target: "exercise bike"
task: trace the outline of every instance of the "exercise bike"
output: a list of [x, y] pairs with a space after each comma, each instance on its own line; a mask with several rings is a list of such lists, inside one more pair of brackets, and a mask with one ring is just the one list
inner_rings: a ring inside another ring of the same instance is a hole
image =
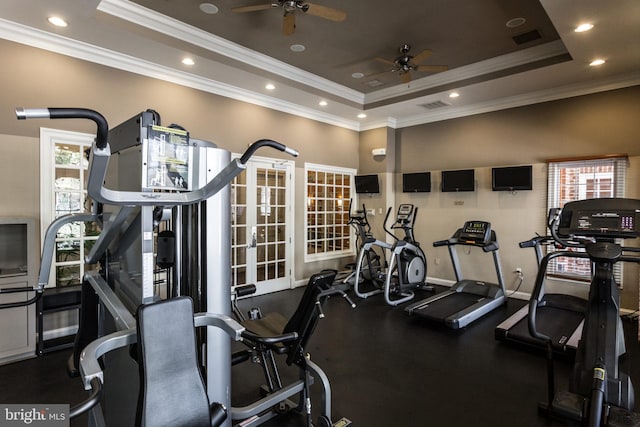
[[[415, 298], [414, 289], [433, 290], [432, 286], [425, 284], [427, 268], [426, 257], [415, 238], [414, 233], [414, 226], [417, 214], [417, 208], [411, 204], [401, 204], [398, 208], [395, 221], [388, 229], [387, 225], [392, 208], [388, 208], [383, 225], [384, 231], [396, 241], [392, 244], [381, 241], [372, 236], [368, 236], [365, 240], [358, 257], [358, 262], [356, 266], [356, 278], [354, 282], [354, 290], [357, 296], [364, 298], [384, 292], [386, 303], [395, 306]], [[368, 259], [369, 271], [372, 283], [377, 288], [368, 292], [361, 292], [359, 276], [362, 270], [363, 262], [370, 252], [376, 246], [391, 252], [388, 265], [385, 273], [381, 268], [376, 271], [372, 270], [374, 265]], [[402, 240], [393, 233], [397, 228], [403, 230], [404, 234]]]
[[[539, 405], [540, 412], [549, 416], [566, 418], [592, 427], [626, 425], [640, 425], [640, 415], [631, 412], [634, 404], [634, 390], [629, 376], [619, 368], [626, 352], [622, 321], [619, 314], [619, 293], [613, 270], [614, 264], [618, 262], [640, 263], [640, 248], [623, 246], [613, 239], [640, 238], [640, 200], [624, 199], [591, 199], [567, 203], [551, 227], [551, 233], [555, 240], [566, 248], [583, 248], [584, 252], [566, 250], [549, 253], [542, 259], [529, 306], [529, 329], [532, 336], [547, 343], [548, 401]], [[572, 258], [586, 258], [592, 262], [593, 272], [583, 328], [577, 351], [568, 391], [556, 393], [554, 375], [552, 339], [538, 329], [537, 312], [546, 272], [549, 262], [560, 256]]]

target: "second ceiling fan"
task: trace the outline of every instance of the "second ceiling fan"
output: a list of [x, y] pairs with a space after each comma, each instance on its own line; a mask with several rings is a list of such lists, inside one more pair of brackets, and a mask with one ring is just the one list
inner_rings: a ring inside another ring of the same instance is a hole
[[448, 66], [444, 65], [421, 65], [432, 54], [431, 50], [427, 49], [414, 56], [409, 54], [411, 47], [409, 44], [403, 44], [399, 49], [400, 55], [393, 60], [388, 60], [384, 58], [374, 58], [378, 61], [393, 66], [391, 70], [386, 71], [382, 73], [377, 73], [374, 75], [378, 75], [389, 72], [394, 72], [399, 75], [403, 83], [409, 83], [412, 79], [412, 72], [428, 72], [435, 73], [448, 70]]
[[277, 0], [270, 3], [232, 8], [232, 12], [242, 13], [260, 11], [280, 7], [284, 10], [283, 25], [283, 33], [286, 35], [294, 34], [296, 27], [295, 18], [296, 13], [300, 12], [337, 22], [345, 21], [347, 14], [343, 11], [299, 0]]

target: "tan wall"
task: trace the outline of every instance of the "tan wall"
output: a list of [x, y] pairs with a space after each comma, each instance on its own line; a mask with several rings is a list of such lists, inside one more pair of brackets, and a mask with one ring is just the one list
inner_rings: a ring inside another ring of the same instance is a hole
[[[323, 263], [303, 264], [304, 214], [302, 201], [305, 197], [303, 169], [306, 162], [353, 168], [358, 167], [358, 132], [352, 131], [165, 82], [1, 40], [0, 49], [11, 64], [0, 68], [0, 83], [3, 95], [0, 99], [0, 151], [4, 159], [11, 159], [9, 168], [5, 167], [0, 174], [4, 182], [14, 184], [2, 186], [3, 203], [0, 211], [2, 215], [31, 215], [39, 218], [39, 128], [46, 127], [94, 133], [96, 128], [91, 122], [80, 120], [37, 120], [19, 121], [15, 119], [14, 107], [83, 107], [98, 110], [113, 127], [143, 110], [153, 108], [160, 113], [164, 124], [177, 123], [189, 130], [192, 136], [211, 141], [233, 152], [243, 152], [251, 142], [261, 138], [273, 139], [297, 149], [301, 154], [296, 160], [296, 182], [295, 197], [298, 202], [295, 217], [296, 252], [295, 279], [302, 280], [324, 267], [340, 268], [346, 260], [334, 260]], [[290, 157], [273, 150], [261, 150], [257, 154], [261, 156], [290, 159]]]
[[[518, 267], [524, 268], [525, 280], [519, 291], [531, 292], [537, 269], [533, 250], [518, 249], [518, 242], [532, 237], [535, 233], [546, 234], [545, 225], [547, 192], [545, 159], [627, 152], [631, 157], [627, 177], [627, 197], [640, 198], [640, 120], [640, 86], [630, 88], [418, 126], [399, 130], [397, 134], [395, 188], [398, 202], [415, 203], [420, 208], [416, 228], [416, 235], [428, 255], [428, 276], [453, 280], [453, 271], [446, 248], [432, 248], [432, 241], [448, 238], [467, 220], [477, 219], [490, 221], [497, 233], [506, 285], [513, 289], [516, 283], [513, 271]], [[513, 194], [491, 191], [491, 166], [533, 164], [534, 189]], [[440, 193], [440, 170], [475, 168], [477, 191], [470, 193]], [[466, 277], [495, 281], [491, 257], [473, 253], [460, 256]], [[401, 189], [401, 172], [432, 171], [432, 193], [402, 194]], [[633, 309], [638, 308], [638, 266], [629, 264], [625, 266], [625, 288], [622, 294], [622, 307]], [[571, 292], [580, 293], [584, 288], [570, 286]]]
[[[94, 133], [94, 126], [83, 121], [16, 121], [14, 107], [80, 106], [99, 110], [113, 126], [146, 108], [158, 109], [166, 123], [179, 123], [196, 137], [210, 140], [234, 152], [243, 151], [247, 144], [259, 138], [273, 138], [298, 149], [302, 154], [296, 161], [296, 253], [302, 254], [304, 215], [304, 162], [355, 168], [361, 173], [378, 173], [381, 181], [381, 194], [359, 198], [377, 213], [371, 220], [376, 235], [382, 235], [382, 221], [387, 207], [405, 201], [417, 204], [420, 210], [415, 233], [427, 251], [430, 277], [452, 278], [447, 254], [429, 248], [432, 241], [448, 237], [466, 219], [474, 218], [492, 221], [499, 237], [504, 268], [509, 286], [513, 281], [512, 270], [518, 266], [523, 268], [527, 279], [521, 290], [530, 290], [535, 268], [534, 254], [517, 249], [517, 242], [544, 230], [546, 196], [544, 160], [548, 158], [610, 153], [627, 153], [631, 155], [628, 197], [640, 197], [640, 145], [637, 140], [640, 133], [640, 86], [597, 94], [401, 129], [379, 129], [358, 133], [203, 92], [1, 40], [0, 46], [9, 64], [0, 69], [0, 80], [3, 92], [0, 103], [0, 153], [12, 163], [0, 173], [4, 183], [1, 215], [39, 216], [38, 136], [40, 126]], [[400, 192], [400, 172], [434, 171], [433, 188], [438, 188], [440, 169], [476, 168], [478, 192], [455, 195], [438, 193], [405, 195]], [[488, 191], [491, 166], [534, 164], [535, 190], [514, 195]], [[341, 266], [344, 259], [305, 265], [299, 254], [295, 267], [295, 280], [303, 280], [319, 268]], [[623, 294], [623, 304], [628, 307], [637, 306], [638, 267], [628, 267], [630, 278]], [[371, 149], [386, 147], [389, 156], [380, 163], [371, 158]], [[490, 258], [478, 261], [477, 272], [490, 274]], [[268, 156], [284, 157], [274, 152]]]

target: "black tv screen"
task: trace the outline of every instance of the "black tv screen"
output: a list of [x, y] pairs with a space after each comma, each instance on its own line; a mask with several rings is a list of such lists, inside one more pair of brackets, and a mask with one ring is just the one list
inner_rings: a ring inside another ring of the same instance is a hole
[[378, 175], [372, 174], [374, 175], [355, 175], [355, 181], [356, 193], [360, 194], [375, 193], [379, 193], [379, 186]]
[[441, 178], [441, 192], [452, 192], [475, 191], [475, 176], [474, 169], [468, 169], [464, 170], [442, 171]]
[[418, 173], [406, 173], [402, 175], [402, 188], [404, 193], [413, 192], [431, 192], [431, 172], [420, 172]]
[[499, 191], [532, 190], [532, 168], [531, 164], [526, 166], [504, 167], [492, 168], [492, 191]]

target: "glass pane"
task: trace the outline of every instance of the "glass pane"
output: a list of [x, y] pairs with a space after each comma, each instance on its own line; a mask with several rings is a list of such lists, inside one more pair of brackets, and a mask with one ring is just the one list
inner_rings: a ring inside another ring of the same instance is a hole
[[81, 190], [80, 173], [80, 169], [66, 169], [56, 168], [55, 173], [55, 177], [54, 190]]
[[277, 265], [277, 277], [284, 277], [286, 276], [285, 269], [285, 263], [283, 262], [278, 262]]
[[272, 261], [276, 259], [276, 246], [273, 244], [271, 244], [267, 246], [267, 254], [268, 258], [267, 259], [268, 261]]
[[81, 158], [81, 154], [80, 147], [76, 146], [71, 146], [63, 144], [56, 144], [54, 152], [55, 160], [55, 165], [80, 166], [81, 162], [84, 164], [85, 163]]
[[262, 263], [265, 262], [265, 253], [266, 253], [264, 245], [260, 245], [256, 247], [257, 253], [257, 261], [258, 263]]
[[63, 241], [56, 243], [56, 262], [80, 261], [80, 241]]
[[55, 192], [55, 207], [56, 217], [69, 213], [80, 212], [84, 209], [81, 202], [81, 193], [61, 192]]
[[277, 181], [276, 185], [283, 188], [286, 187], [286, 173], [283, 171], [278, 171], [277, 174]]
[[75, 223], [66, 224], [61, 227], [60, 228], [57, 235], [60, 238], [71, 238], [75, 237], [78, 238], [82, 236], [82, 223], [74, 222]]
[[308, 171], [307, 174], [307, 181], [309, 184], [314, 183], [316, 183], [316, 179], [317, 179], [315, 171]]
[[65, 286], [80, 285], [80, 265], [73, 265], [71, 266], [60, 266], [56, 267], [57, 286]]
[[261, 265], [257, 267], [257, 279], [258, 281], [262, 281], [266, 280], [265, 270], [265, 266], [263, 265]]

